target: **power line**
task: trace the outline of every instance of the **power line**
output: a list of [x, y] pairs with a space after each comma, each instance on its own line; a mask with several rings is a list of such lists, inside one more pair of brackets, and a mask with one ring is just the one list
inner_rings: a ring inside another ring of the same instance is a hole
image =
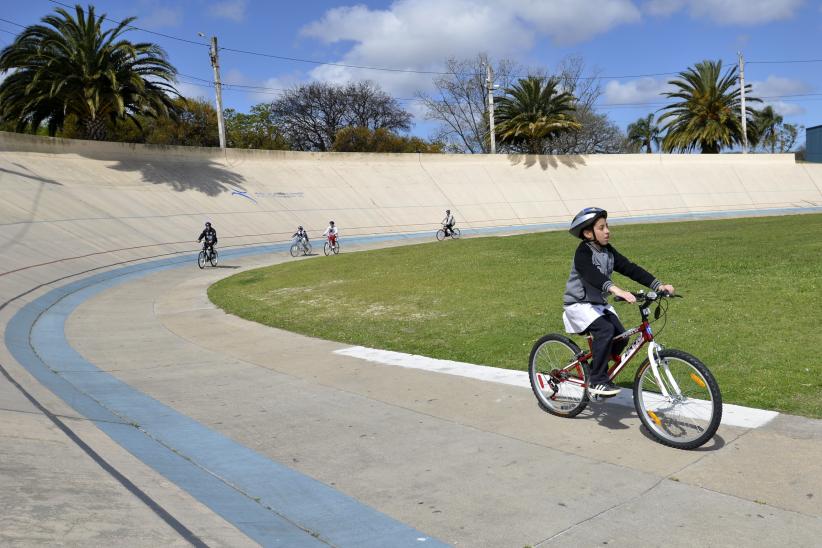
[[822, 62], [822, 59], [807, 59], [803, 60], [774, 60], [752, 61], [747, 61], [747, 64], [784, 64], [807, 63], [817, 63]]
[[[170, 39], [182, 42], [200, 46], [208, 47], [208, 44], [199, 41], [191, 40], [146, 29], [129, 24], [129, 28]], [[56, 0], [46, 0], [52, 3], [71, 9], [76, 7]], [[104, 17], [105, 20], [119, 25], [123, 22], [108, 17]]]
[[[17, 27], [26, 28], [26, 26], [3, 18], [0, 18], [0, 21], [10, 24]], [[8, 32], [10, 31], [6, 31], [4, 32]]]

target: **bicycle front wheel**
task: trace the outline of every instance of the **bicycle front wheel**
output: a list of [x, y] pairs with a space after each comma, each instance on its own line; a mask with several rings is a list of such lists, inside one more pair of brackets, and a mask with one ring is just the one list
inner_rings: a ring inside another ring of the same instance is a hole
[[293, 257], [297, 257], [300, 252], [300, 245], [296, 243], [290, 247], [290, 255]]
[[212, 267], [216, 267], [217, 265], [218, 254], [217, 249], [213, 250], [209, 260]]
[[443, 229], [439, 229], [436, 233], [436, 238], [438, 241], [442, 241], [445, 237], [445, 232]]
[[462, 236], [461, 235], [460, 229], [455, 227], [455, 228], [452, 229], [451, 236], [452, 239], [458, 239]]
[[589, 378], [588, 365], [578, 361], [577, 356], [581, 354], [579, 347], [571, 340], [559, 334], [549, 334], [538, 340], [533, 346], [529, 360], [529, 375], [531, 386], [541, 408], [549, 413], [564, 417], [574, 417], [586, 408], [589, 400], [586, 388]]
[[644, 425], [654, 437], [664, 445], [682, 449], [693, 449], [701, 446], [713, 437], [721, 421], [722, 413], [722, 400], [718, 384], [709, 369], [692, 355], [673, 349], [663, 349], [658, 354], [658, 379], [647, 360], [638, 368], [634, 384], [634, 400], [637, 413]]
[[206, 261], [206, 252], [202, 249], [199, 253], [197, 261], [199, 269], [203, 269], [204, 268]]
[[323, 250], [325, 255], [328, 256], [331, 252], [331, 245], [327, 242], [325, 242]]

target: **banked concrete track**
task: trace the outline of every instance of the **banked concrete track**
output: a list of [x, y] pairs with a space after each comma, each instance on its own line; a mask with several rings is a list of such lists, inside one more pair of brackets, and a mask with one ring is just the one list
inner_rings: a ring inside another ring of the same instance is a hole
[[[372, 363], [334, 353], [344, 346], [270, 329], [223, 314], [208, 302], [204, 290], [215, 280], [240, 270], [285, 259], [283, 242], [299, 222], [316, 233], [332, 217], [342, 226], [347, 250], [405, 242], [421, 231], [427, 239], [448, 205], [466, 229], [537, 230], [563, 223], [584, 204], [601, 204], [622, 220], [819, 211], [822, 201], [822, 168], [779, 156], [659, 157], [482, 157], [304, 154], [197, 150], [73, 142], [0, 134], [0, 321], [4, 334], [0, 352], [0, 533], [1, 545], [171, 545], [390, 546], [451, 544], [464, 546], [719, 545], [816, 545], [822, 530], [822, 429], [817, 421], [780, 416], [760, 428], [722, 427], [714, 443], [696, 453], [668, 450], [645, 437], [629, 407], [601, 406], [570, 422], [540, 413], [529, 391], [518, 387]], [[219, 229], [223, 268], [199, 270], [193, 264], [196, 235], [207, 218]]]

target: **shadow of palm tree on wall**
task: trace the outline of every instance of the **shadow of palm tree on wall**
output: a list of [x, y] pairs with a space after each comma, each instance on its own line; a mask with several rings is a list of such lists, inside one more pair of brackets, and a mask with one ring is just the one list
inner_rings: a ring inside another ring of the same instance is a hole
[[507, 155], [511, 165], [524, 165], [527, 169], [537, 164], [544, 170], [551, 168], [556, 168], [562, 165], [575, 169], [579, 166], [586, 165], [584, 157], [580, 155], [542, 155], [520, 154], [509, 154]]
[[203, 157], [200, 161], [186, 160], [176, 160], [172, 157], [166, 157], [157, 161], [141, 156], [136, 156], [132, 159], [119, 159], [109, 168], [124, 172], [140, 172], [143, 181], [159, 185], [167, 185], [174, 190], [181, 192], [189, 190], [199, 191], [209, 196], [216, 196], [224, 192], [228, 192], [238, 189], [244, 190], [243, 185], [245, 178], [241, 175], [221, 165], [210, 158]]

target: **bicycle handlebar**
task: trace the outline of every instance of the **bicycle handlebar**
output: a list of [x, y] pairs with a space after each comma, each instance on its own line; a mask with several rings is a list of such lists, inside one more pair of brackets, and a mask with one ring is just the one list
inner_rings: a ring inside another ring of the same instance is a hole
[[[671, 294], [666, 291], [657, 292], [653, 291], [646, 292], [640, 291], [638, 292], [630, 292], [633, 296], [637, 298], [637, 303], [642, 302], [649, 303], [665, 298], [685, 298], [681, 295], [677, 294]], [[617, 296], [614, 300], [617, 302], [627, 302], [622, 298]]]

